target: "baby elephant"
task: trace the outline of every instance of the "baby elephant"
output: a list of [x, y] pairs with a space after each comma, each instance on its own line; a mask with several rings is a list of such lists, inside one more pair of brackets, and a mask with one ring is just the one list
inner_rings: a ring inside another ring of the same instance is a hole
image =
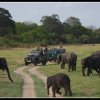
[[49, 88], [52, 87], [53, 97], [57, 97], [55, 95], [56, 93], [61, 95], [61, 92], [58, 90], [62, 89], [60, 88], [63, 87], [65, 91], [65, 95], [68, 96], [66, 95], [72, 96], [72, 93], [70, 85], [70, 78], [68, 77], [69, 76], [63, 73], [58, 73], [58, 74], [51, 76], [50, 75], [47, 79], [47, 83], [46, 81], [47, 85], [47, 92], [49, 96]]

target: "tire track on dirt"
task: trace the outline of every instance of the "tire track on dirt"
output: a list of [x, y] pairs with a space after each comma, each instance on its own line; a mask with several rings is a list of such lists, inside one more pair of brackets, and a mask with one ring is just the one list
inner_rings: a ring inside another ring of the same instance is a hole
[[34, 88], [34, 80], [32, 80], [31, 76], [24, 72], [25, 69], [29, 67], [30, 66], [25, 66], [21, 67], [16, 70], [16, 74], [17, 74], [24, 80], [23, 89], [22, 97], [28, 97], [32, 98], [36, 97], [36, 94]]
[[[35, 66], [37, 67], [29, 68], [28, 70], [31, 74], [36, 75], [39, 79], [43, 80], [43, 82], [45, 83], [45, 87], [46, 89], [46, 84], [47, 76], [46, 76], [42, 74], [38, 71], [38, 68], [42, 66]], [[50, 88], [50, 95], [48, 95], [50, 99], [51, 97], [52, 99], [52, 88]], [[57, 94], [56, 95], [57, 99], [59, 97], [63, 97], [61, 95]], [[46, 90], [46, 92], [47, 92], [47, 91]]]

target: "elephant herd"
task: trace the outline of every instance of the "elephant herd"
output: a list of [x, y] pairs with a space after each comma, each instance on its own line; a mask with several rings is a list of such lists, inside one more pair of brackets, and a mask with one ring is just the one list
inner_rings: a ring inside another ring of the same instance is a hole
[[[64, 87], [65, 91], [65, 95], [73, 96], [72, 95], [72, 93], [70, 85], [70, 79], [68, 75], [63, 73], [58, 73], [58, 74], [51, 76], [50, 75], [47, 79], [47, 92], [49, 96], [49, 88], [52, 87], [53, 97], [55, 97], [55, 93], [57, 93], [61, 95], [60, 88], [63, 87]], [[92, 71], [93, 68], [100, 76], [100, 51], [96, 51], [94, 52], [90, 55], [82, 59], [81, 58], [82, 71], [82, 75], [85, 76], [85, 70], [87, 67], [87, 76], [90, 76], [88, 75], [93, 74]], [[68, 64], [68, 72], [76, 70], [77, 62], [77, 55], [73, 52], [67, 52], [60, 54], [57, 59], [58, 64], [62, 63], [61, 64], [61, 69], [64, 69], [65, 68], [65, 64]], [[6, 59], [4, 58], [0, 58], [0, 69], [7, 72], [9, 80], [12, 82], [13, 82], [12, 78], [11, 78], [9, 70]]]
[[[82, 75], [85, 76], [85, 72], [84, 72], [87, 67], [87, 76], [90, 76], [88, 75], [93, 74], [92, 71], [93, 68], [99, 75], [100, 73], [100, 51], [95, 51], [97, 52], [94, 52], [89, 56], [82, 59], [81, 58], [82, 71]], [[73, 70], [71, 71], [76, 70], [77, 59], [77, 55], [75, 53], [71, 52], [72, 53], [67, 52], [65, 53], [64, 53], [58, 56], [58, 64], [62, 63], [61, 64], [61, 69], [64, 69], [65, 68], [65, 64], [68, 64], [68, 70], [70, 73], [70, 70]]]
[[[65, 91], [65, 95], [72, 96], [72, 93], [70, 85], [71, 82], [69, 76], [67, 74], [61, 73], [59, 73], [52, 76], [49, 76], [47, 79], [47, 92], [49, 96], [49, 88], [52, 87], [53, 96], [54, 98], [56, 93], [61, 95], [60, 88], [63, 87]], [[93, 74], [92, 71], [93, 68], [99, 75], [100, 73], [100, 51], [95, 51], [97, 52], [94, 52], [89, 56], [82, 59], [81, 58], [82, 71], [82, 75], [85, 76], [85, 73], [84, 72], [87, 67], [87, 76], [90, 76], [88, 75]], [[67, 52], [65, 53], [64, 53], [58, 56], [58, 64], [62, 63], [61, 64], [61, 69], [64, 69], [65, 68], [65, 64], [68, 64], [68, 71], [69, 73], [71, 69], [72, 71], [76, 70], [77, 60], [77, 55], [75, 53], [71, 52], [72, 53]]]
[[[86, 57], [81, 60], [82, 69], [82, 73], [84, 77], [85, 75], [85, 73], [84, 72], [87, 67], [87, 75], [90, 76], [88, 75], [93, 74], [92, 71], [93, 68], [99, 75], [100, 71], [100, 51], [95, 51], [97, 52], [93, 52], [90, 56]], [[61, 64], [61, 69], [64, 69], [65, 68], [65, 64], [68, 64], [68, 71], [73, 70], [71, 71], [76, 70], [77, 59], [77, 55], [75, 53], [71, 52], [72, 53], [67, 52], [65, 53], [64, 53], [58, 56], [58, 64], [62, 63]], [[13, 81], [10, 76], [10, 73], [8, 67], [7, 62], [5, 58], [0, 58], [0, 69], [4, 70], [2, 71], [6, 70], [8, 75], [8, 77], [13, 83]]]

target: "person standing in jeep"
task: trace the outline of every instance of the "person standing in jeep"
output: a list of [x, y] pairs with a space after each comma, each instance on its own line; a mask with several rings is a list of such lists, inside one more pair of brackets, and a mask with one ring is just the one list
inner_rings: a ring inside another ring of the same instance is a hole
[[48, 48], [46, 44], [44, 51], [44, 54], [47, 54], [48, 50]]

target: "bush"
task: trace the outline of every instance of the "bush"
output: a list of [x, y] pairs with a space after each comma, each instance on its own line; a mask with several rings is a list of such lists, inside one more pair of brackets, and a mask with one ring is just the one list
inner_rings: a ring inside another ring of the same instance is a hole
[[22, 38], [22, 42], [25, 43], [32, 43], [33, 41], [33, 33], [31, 31], [29, 32], [22, 33], [21, 38]]
[[16, 42], [14, 42], [5, 37], [0, 37], [0, 47], [14, 47], [18, 46], [18, 43]]

